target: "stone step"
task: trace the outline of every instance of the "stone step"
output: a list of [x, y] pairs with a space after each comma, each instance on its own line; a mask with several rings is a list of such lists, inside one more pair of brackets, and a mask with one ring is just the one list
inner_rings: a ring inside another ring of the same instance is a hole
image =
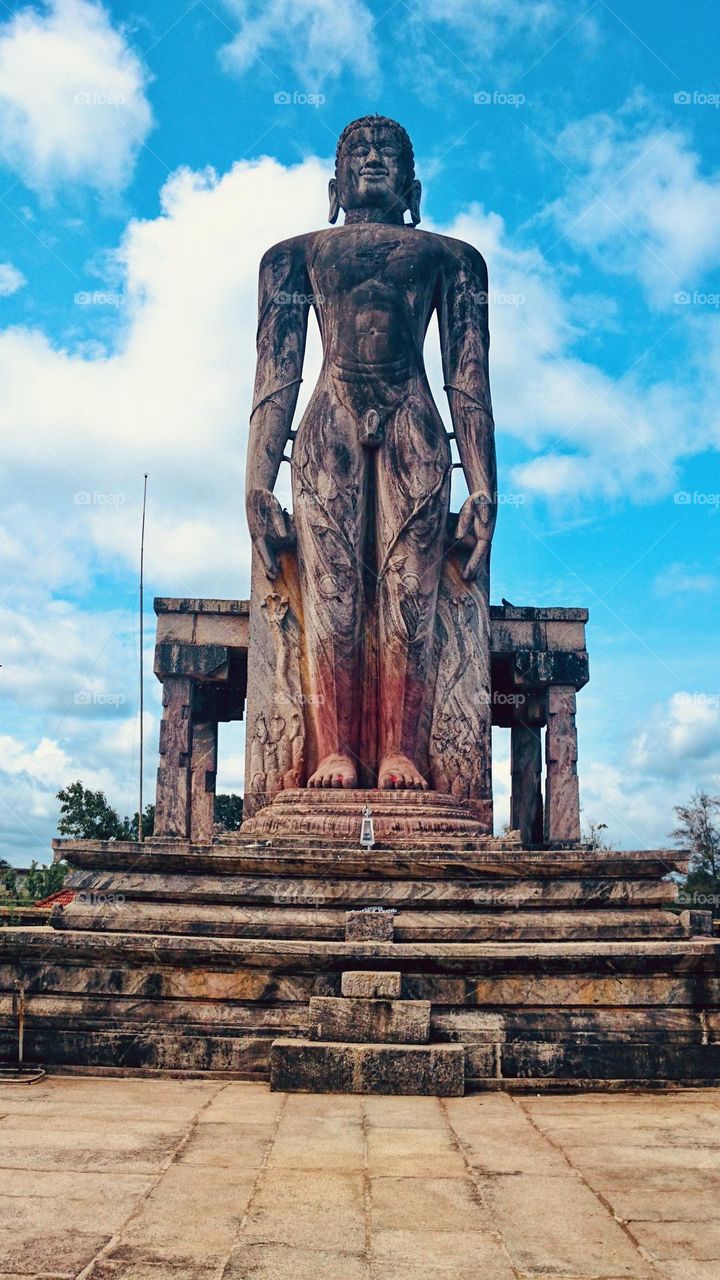
[[310, 1038], [320, 1041], [407, 1044], [411, 1043], [424, 1044], [430, 1039], [431, 1002], [426, 1001], [354, 998], [312, 997], [309, 1003]]
[[[91, 895], [78, 895], [71, 903], [53, 910], [50, 921], [56, 929], [69, 930], [211, 936], [219, 938], [339, 941], [346, 938], [346, 914], [343, 910], [306, 907], [238, 907], [219, 904], [159, 903], [137, 900], [119, 901], [109, 894], [103, 902]], [[392, 921], [394, 942], [452, 942], [651, 939], [686, 937], [687, 931], [678, 916], [664, 911], [607, 908], [595, 911], [578, 910], [570, 911], [398, 911]]]
[[343, 997], [369, 999], [399, 999], [401, 995], [402, 975], [399, 971], [395, 972], [350, 970], [343, 973], [341, 977], [341, 993]]
[[53, 842], [55, 848], [73, 867], [137, 873], [142, 871], [208, 873], [213, 875], [310, 876], [337, 878], [367, 877], [382, 880], [470, 878], [474, 877], [549, 878], [585, 876], [618, 879], [662, 879], [672, 872], [687, 872], [688, 855], [673, 850], [603, 851], [580, 848], [525, 850], [498, 842], [490, 849], [456, 846], [446, 839], [434, 846], [415, 849], [389, 850], [334, 847], [323, 844], [316, 847], [261, 845], [256, 849], [232, 842], [218, 841], [211, 845], [193, 845], [189, 841], [153, 838], [141, 845], [134, 842], [65, 840]]
[[229, 875], [82, 869], [70, 873], [65, 886], [92, 898], [121, 897], [130, 900], [152, 899], [157, 902], [223, 903], [229, 905], [361, 908], [366, 906], [411, 907], [415, 910], [430, 908], [570, 909], [581, 904], [587, 907], [613, 906], [654, 907], [677, 901], [678, 889], [676, 882], [639, 879], [622, 880], [599, 876], [549, 877], [482, 876], [444, 881], [436, 879], [357, 879], [351, 878]]
[[398, 1045], [394, 1044], [327, 1043], [302, 1039], [278, 1039], [273, 1042], [270, 1057], [271, 1090], [290, 1092], [460, 1096], [464, 1094], [465, 1050], [461, 1044]]

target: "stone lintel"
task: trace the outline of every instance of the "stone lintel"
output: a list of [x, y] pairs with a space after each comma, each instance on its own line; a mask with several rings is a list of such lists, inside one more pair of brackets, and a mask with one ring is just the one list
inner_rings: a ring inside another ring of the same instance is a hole
[[157, 677], [162, 681], [171, 676], [185, 676], [195, 680], [226, 681], [229, 674], [229, 655], [227, 646], [212, 644], [195, 644], [172, 641], [157, 644], [155, 650], [154, 671]]
[[156, 615], [176, 613], [228, 614], [248, 616], [250, 604], [249, 600], [198, 598], [180, 598], [156, 597], [153, 602]]
[[589, 611], [585, 608], [541, 607], [502, 605], [490, 605], [490, 620], [542, 622], [575, 622], [586, 623], [589, 618]]
[[511, 663], [511, 671], [513, 683], [518, 686], [526, 686], [530, 688], [549, 687], [555, 685], [571, 686], [577, 691], [589, 681], [589, 658], [586, 650], [566, 651], [543, 651], [518, 649], [512, 652]]

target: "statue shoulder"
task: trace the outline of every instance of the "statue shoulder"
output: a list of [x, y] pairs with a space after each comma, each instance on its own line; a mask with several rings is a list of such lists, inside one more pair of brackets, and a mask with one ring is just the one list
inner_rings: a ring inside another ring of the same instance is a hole
[[300, 267], [306, 263], [312, 248], [312, 244], [317, 233], [308, 233], [280, 241], [270, 247], [263, 253], [260, 263], [260, 273], [263, 274], [268, 271], [287, 270], [290, 266]]
[[469, 272], [486, 283], [488, 278], [487, 265], [481, 253], [471, 244], [446, 235], [439, 235], [447, 253], [448, 267], [460, 271]]

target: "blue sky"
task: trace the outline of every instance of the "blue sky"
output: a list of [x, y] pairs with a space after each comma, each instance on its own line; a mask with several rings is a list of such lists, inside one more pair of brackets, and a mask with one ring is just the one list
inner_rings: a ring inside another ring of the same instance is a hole
[[[0, 855], [18, 864], [47, 857], [57, 818], [56, 790], [77, 777], [104, 790], [124, 813], [134, 806], [137, 768], [137, 551], [143, 471], [150, 472], [146, 599], [155, 595], [247, 595], [249, 558], [242, 494], [253, 357], [257, 262], [270, 242], [323, 224], [336, 137], [347, 120], [372, 110], [397, 117], [412, 135], [423, 190], [423, 226], [470, 239], [485, 255], [490, 272], [491, 358], [502, 502], [493, 555], [493, 600], [590, 607], [591, 684], [578, 696], [583, 820], [607, 823], [612, 841], [627, 848], [668, 843], [673, 808], [698, 787], [720, 791], [719, 554], [720, 225], [718, 28], [709, 6], [642, 0], [571, 4], [564, 0], [400, 0], [390, 5], [363, 0], [173, 1], [0, 4], [0, 359], [4, 489], [0, 511], [0, 604], [4, 642], [0, 678]], [[242, 790], [242, 733], [236, 726], [222, 736], [219, 788]], [[153, 791], [160, 687], [147, 676], [147, 794]], [[497, 820], [507, 817], [508, 743], [501, 733], [496, 744]], [[441, 379], [431, 330], [426, 359], [440, 403]], [[318, 366], [317, 339], [310, 342], [304, 396]], [[155, 618], [147, 605], [148, 670]]]

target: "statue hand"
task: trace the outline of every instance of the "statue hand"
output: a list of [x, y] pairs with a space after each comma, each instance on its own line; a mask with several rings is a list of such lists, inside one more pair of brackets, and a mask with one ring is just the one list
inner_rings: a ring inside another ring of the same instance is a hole
[[457, 540], [471, 547], [471, 554], [461, 576], [464, 580], [471, 581], [476, 578], [484, 558], [489, 554], [496, 516], [496, 503], [484, 492], [478, 491], [469, 495], [464, 503], [458, 516], [456, 534]]
[[293, 539], [293, 526], [291, 517], [284, 511], [277, 499], [267, 488], [257, 488], [249, 491], [246, 498], [246, 508], [249, 531], [268, 578], [272, 581], [278, 576], [279, 570], [277, 552], [281, 547], [289, 545]]

